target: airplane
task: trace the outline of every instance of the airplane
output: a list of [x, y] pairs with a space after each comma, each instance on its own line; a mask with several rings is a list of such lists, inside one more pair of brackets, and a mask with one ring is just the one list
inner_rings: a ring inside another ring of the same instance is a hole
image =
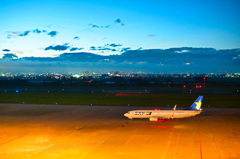
[[130, 119], [137, 118], [149, 118], [150, 121], [164, 121], [164, 119], [182, 118], [194, 116], [200, 114], [202, 110], [201, 107], [203, 96], [199, 96], [192, 105], [188, 108], [181, 110], [176, 110], [176, 104], [175, 107], [174, 106], [173, 110], [136, 110], [128, 111], [128, 112], [124, 114], [124, 116]]

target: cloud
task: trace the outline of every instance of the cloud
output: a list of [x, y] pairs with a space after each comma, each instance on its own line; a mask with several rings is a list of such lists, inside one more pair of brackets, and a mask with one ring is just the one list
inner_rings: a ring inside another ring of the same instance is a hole
[[73, 51], [85, 49], [83, 48], [72, 47], [71, 49], [70, 47], [70, 51]]
[[8, 49], [2, 49], [2, 51], [7, 52], [11, 51]]
[[122, 48], [120, 52], [125, 52], [131, 49], [130, 47], [125, 47], [127, 48]]
[[93, 24], [88, 24], [91, 26], [93, 27], [91, 28], [108, 28], [112, 25], [101, 26]]
[[100, 26], [96, 25], [89, 24], [94, 28], [100, 28]]
[[36, 28], [37, 29], [35, 29], [31, 32], [39, 34], [43, 31], [40, 31], [40, 30]]
[[121, 23], [121, 21], [122, 20], [119, 19], [115, 20], [115, 23]]
[[119, 19], [117, 19], [113, 22], [121, 26], [122, 26], [126, 25], [120, 21], [122, 20]]
[[108, 46], [113, 47], [118, 47], [123, 45], [120, 44], [115, 44], [113, 43]]
[[1, 58], [6, 59], [4, 58], [13, 59], [17, 59], [19, 57], [14, 54], [10, 53], [8, 54], [3, 54], [5, 55]]
[[91, 46], [90, 49], [91, 50], [96, 50], [96, 47], [95, 46]]
[[189, 50], [179, 50], [175, 51], [175, 53], [182, 53], [189, 52]]
[[77, 40], [81, 39], [77, 36], [76, 35], [73, 39]]
[[7, 38], [9, 39], [13, 37], [20, 36], [26, 36], [30, 33], [29, 29], [28, 31], [21, 32], [17, 32], [13, 31], [14, 32], [11, 31], [6, 32], [8, 33]]
[[47, 34], [48, 35], [52, 36], [50, 37], [55, 37], [56, 36], [58, 32], [56, 31], [52, 31]]
[[64, 51], [68, 49], [70, 47], [66, 45], [68, 44], [63, 44], [65, 45], [58, 45], [52, 46], [52, 45], [45, 48], [44, 50], [51, 50], [60, 51]]
[[18, 36], [26, 36], [30, 33], [29, 29], [28, 31], [23, 32], [25, 33], [18, 34]]
[[[113, 24], [109, 25], [100, 25], [92, 24], [88, 24], [93, 28], [108, 28], [112, 26], [113, 26]], [[126, 24], [122, 23], [120, 19], [117, 19], [113, 22], [118, 25], [123, 26]]]
[[102, 51], [103, 54], [103, 51], [111, 51], [115, 52], [116, 51], [120, 51], [121, 53], [121, 50], [120, 49], [116, 49], [116, 47], [119, 47], [123, 45], [119, 44], [111, 43], [113, 44], [106, 44], [103, 46], [99, 46], [97, 47], [93, 46], [89, 49], [92, 50], [96, 51], [94, 50]]
[[96, 50], [104, 51], [105, 50], [113, 50], [110, 48], [99, 46], [99, 48], [98, 46]]
[[[42, 31], [37, 28], [36, 29], [24, 31], [24, 32], [9, 31], [6, 33], [8, 33], [7, 38], [9, 39], [13, 37], [19, 36], [23, 37], [29, 35], [29, 33], [32, 33], [30, 32], [39, 34], [42, 33], [47, 33], [47, 30], [42, 30]], [[47, 34], [48, 35], [52, 36], [50, 37], [55, 37], [58, 33], [57, 31], [52, 31]]]
[[156, 37], [156, 35], [147, 35], [147, 37], [151, 38]]
[[81, 50], [85, 48], [73, 47], [68, 45], [70, 44], [66, 43], [62, 45], [54, 45], [56, 46], [52, 45], [51, 45], [47, 47], [44, 49], [45, 51], [50, 50], [60, 51], [64, 51], [68, 49], [71, 51]]
[[118, 51], [116, 49], [112, 49], [107, 47], [99, 47], [95, 50], [104, 51], [114, 51], [112, 52]]
[[136, 64], [140, 65], [147, 64], [147, 62], [145, 61], [138, 61], [140, 62], [136, 62]]
[[26, 36], [32, 31], [28, 30], [27, 31], [21, 32], [10, 32], [12, 31], [8, 32], [6, 33], [8, 33], [7, 38], [9, 39], [16, 36], [22, 36], [20, 37]]
[[[240, 58], [233, 58], [236, 57], [240, 57], [240, 49], [233, 49], [217, 50], [213, 48], [201, 48], [184, 47], [180, 48], [158, 49], [130, 50], [130, 48], [126, 48], [126, 51], [119, 55], [114, 55], [104, 56], [86, 52], [64, 53], [52, 58], [30, 57], [26, 57], [15, 59], [12, 58], [18, 58], [13, 54], [5, 54], [4, 58], [0, 59], [0, 67], [9, 67], [8, 71], [12, 72], [24, 66], [24, 70], [31, 70], [33, 67], [38, 69], [42, 72], [46, 67], [46, 71], [59, 72], [63, 72], [84, 71], [89, 70], [87, 71], [98, 72], [101, 68], [101, 72], [120, 70], [127, 72], [131, 70], [132, 71], [152, 72], [157, 73], [161, 72], [168, 73], [217, 73], [221, 70], [231, 73], [239, 72], [240, 68]], [[63, 45], [57, 45], [52, 47], [48, 48], [58, 50]], [[66, 43], [61, 50], [71, 49]], [[92, 49], [105, 49], [101, 47], [97, 47], [92, 46]], [[182, 53], [178, 53], [179, 51], [184, 51]]]
[[18, 35], [22, 33], [18, 32], [11, 32], [8, 34], [13, 35]]

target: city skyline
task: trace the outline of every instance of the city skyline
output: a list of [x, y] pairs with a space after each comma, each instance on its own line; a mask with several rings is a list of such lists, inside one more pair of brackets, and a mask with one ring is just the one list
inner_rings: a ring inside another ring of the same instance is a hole
[[52, 1], [39, 0], [35, 1], [25, 0], [15, 1], [0, 1], [0, 16], [2, 25], [0, 27], [0, 66], [1, 72], [16, 72], [23, 73], [34, 72], [38, 73], [45, 72], [78, 72], [87, 71], [96, 72], [123, 71], [127, 72], [131, 71], [136, 72], [140, 71], [158, 73], [162, 72], [169, 73], [217, 73], [221, 71], [230, 73], [239, 72], [240, 68], [240, 23], [238, 19], [240, 12], [238, 9], [240, 2], [233, 0], [228, 1], [224, 0], [218, 1], [217, 0], [196, 2], [184, 0], [180, 1], [157, 1], [153, 0], [147, 1], [120, 1], [122, 2], [104, 0], [100, 1], [96, 0], [88, 1], [67, 1], [63, 0], [59, 1], [51, 0]]

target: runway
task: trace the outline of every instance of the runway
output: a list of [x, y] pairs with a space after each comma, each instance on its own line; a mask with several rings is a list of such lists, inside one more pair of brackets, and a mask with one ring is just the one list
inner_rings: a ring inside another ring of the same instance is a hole
[[[146, 119], [129, 120], [122, 115], [130, 110], [141, 109], [155, 109], [152, 107], [102, 106], [85, 106], [63, 105], [18, 104], [8, 104], [0, 103], [0, 159], [52, 158], [60, 158], [97, 159], [103, 158], [106, 159], [135, 159], [158, 158], [164, 159], [171, 158], [216, 159], [235, 159], [240, 158], [240, 108], [203, 108], [204, 112], [197, 116], [183, 119], [174, 119], [168, 122], [161, 123], [159, 122], [151, 122]], [[169, 108], [159, 108], [162, 109], [171, 109]]]

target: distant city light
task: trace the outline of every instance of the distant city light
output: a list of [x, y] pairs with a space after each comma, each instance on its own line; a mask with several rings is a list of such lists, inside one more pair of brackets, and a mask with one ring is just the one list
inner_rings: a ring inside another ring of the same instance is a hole
[[73, 76], [73, 77], [78, 78], [82, 77], [81, 76], [77, 74], [76, 74], [74, 75]]

